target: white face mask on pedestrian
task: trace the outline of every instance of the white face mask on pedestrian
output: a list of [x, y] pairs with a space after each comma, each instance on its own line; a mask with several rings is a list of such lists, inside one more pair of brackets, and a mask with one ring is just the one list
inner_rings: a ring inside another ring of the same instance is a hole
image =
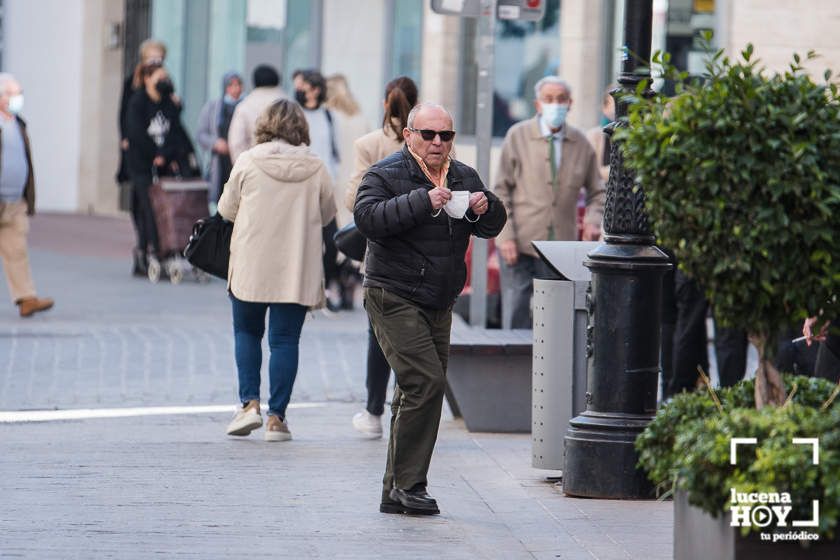
[[18, 94], [9, 97], [8, 104], [8, 112], [14, 115], [18, 115], [22, 111], [23, 107], [24, 99], [22, 94]]
[[569, 103], [541, 103], [541, 117], [547, 126], [552, 129], [558, 129], [564, 124], [569, 108]]
[[455, 219], [460, 219], [464, 218], [466, 211], [469, 209], [470, 191], [451, 191], [452, 198], [443, 206], [445, 212], [451, 217]]

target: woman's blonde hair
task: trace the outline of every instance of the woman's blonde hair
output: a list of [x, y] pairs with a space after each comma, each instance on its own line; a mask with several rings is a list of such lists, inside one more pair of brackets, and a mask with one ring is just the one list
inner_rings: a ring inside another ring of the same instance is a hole
[[360, 111], [360, 107], [350, 91], [348, 83], [344, 75], [340, 74], [335, 74], [326, 79], [327, 86], [326, 99], [325, 104], [327, 108], [336, 110], [351, 116], [358, 114]]
[[[159, 50], [165, 59], [168, 50], [163, 42], [155, 39], [150, 38], [143, 41], [140, 45], [138, 50], [142, 63], [150, 50]], [[163, 60], [158, 62], [163, 62]]]
[[285, 99], [280, 99], [268, 107], [257, 120], [255, 137], [258, 144], [280, 139], [294, 146], [298, 146], [302, 144], [310, 145], [309, 129], [305, 116], [301, 108], [296, 102]]

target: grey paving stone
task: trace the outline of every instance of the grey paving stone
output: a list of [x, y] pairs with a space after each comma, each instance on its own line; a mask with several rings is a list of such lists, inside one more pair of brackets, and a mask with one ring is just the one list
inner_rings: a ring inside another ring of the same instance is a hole
[[[235, 440], [222, 435], [229, 414], [199, 414], [0, 425], [0, 558], [224, 558], [266, 554], [279, 558], [394, 558], [475, 559], [669, 558], [671, 554], [671, 503], [578, 500], [566, 497], [545, 477], [553, 472], [531, 469], [529, 435], [472, 434], [446, 414], [430, 473], [430, 490], [441, 503], [442, 516], [423, 518], [379, 514], [378, 503], [387, 442], [359, 439], [348, 422], [364, 401], [365, 316], [359, 310], [329, 318], [319, 313], [307, 318], [301, 341], [301, 364], [292, 405], [313, 404], [313, 408], [290, 408], [289, 419], [294, 441], [267, 445], [259, 433]], [[228, 299], [222, 282], [154, 285], [128, 277], [127, 260], [34, 250], [31, 255], [39, 292], [57, 298], [55, 310], [22, 322], [11, 307], [0, 311], [0, 411], [78, 408], [116, 408], [138, 406], [231, 404], [237, 399]]]

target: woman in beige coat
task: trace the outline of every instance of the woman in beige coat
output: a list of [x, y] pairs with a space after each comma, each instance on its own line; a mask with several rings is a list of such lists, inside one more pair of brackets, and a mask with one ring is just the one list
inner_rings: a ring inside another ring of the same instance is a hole
[[270, 349], [268, 419], [265, 435], [266, 441], [283, 441], [291, 439], [285, 416], [297, 371], [299, 338], [306, 311], [324, 305], [324, 280], [322, 258], [322, 227], [333, 219], [336, 211], [331, 178], [323, 162], [308, 150], [309, 136], [308, 127], [302, 109], [293, 101], [282, 99], [271, 104], [256, 123], [256, 145], [238, 157], [217, 207], [221, 216], [234, 223], [228, 277], [228, 289], [232, 307], [241, 407], [226, 430], [229, 435], [245, 436], [262, 425], [259, 400], [260, 396], [261, 343], [265, 330], [265, 315], [269, 311], [268, 340]]
[[[352, 213], [358, 187], [368, 168], [375, 163], [401, 149], [403, 141], [402, 130], [407, 127], [407, 120], [410, 110], [417, 103], [418, 93], [415, 83], [409, 77], [399, 77], [386, 84], [385, 94], [383, 127], [357, 139], [354, 144], [355, 158], [355, 173], [347, 185], [345, 200], [346, 207]], [[383, 432], [381, 419], [384, 409], [387, 387], [390, 375], [390, 366], [387, 362], [369, 323], [366, 385], [368, 392], [367, 407], [353, 417], [353, 426], [367, 437], [380, 438]]]

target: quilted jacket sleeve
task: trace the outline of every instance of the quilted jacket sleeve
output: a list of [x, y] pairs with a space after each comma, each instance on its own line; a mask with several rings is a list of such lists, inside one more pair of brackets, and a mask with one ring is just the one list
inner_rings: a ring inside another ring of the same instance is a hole
[[391, 190], [383, 177], [376, 170], [371, 170], [364, 176], [357, 192], [354, 210], [354, 218], [357, 228], [369, 239], [385, 238], [402, 233], [419, 225], [431, 214], [432, 208], [427, 189], [421, 186], [404, 194], [397, 195]]

